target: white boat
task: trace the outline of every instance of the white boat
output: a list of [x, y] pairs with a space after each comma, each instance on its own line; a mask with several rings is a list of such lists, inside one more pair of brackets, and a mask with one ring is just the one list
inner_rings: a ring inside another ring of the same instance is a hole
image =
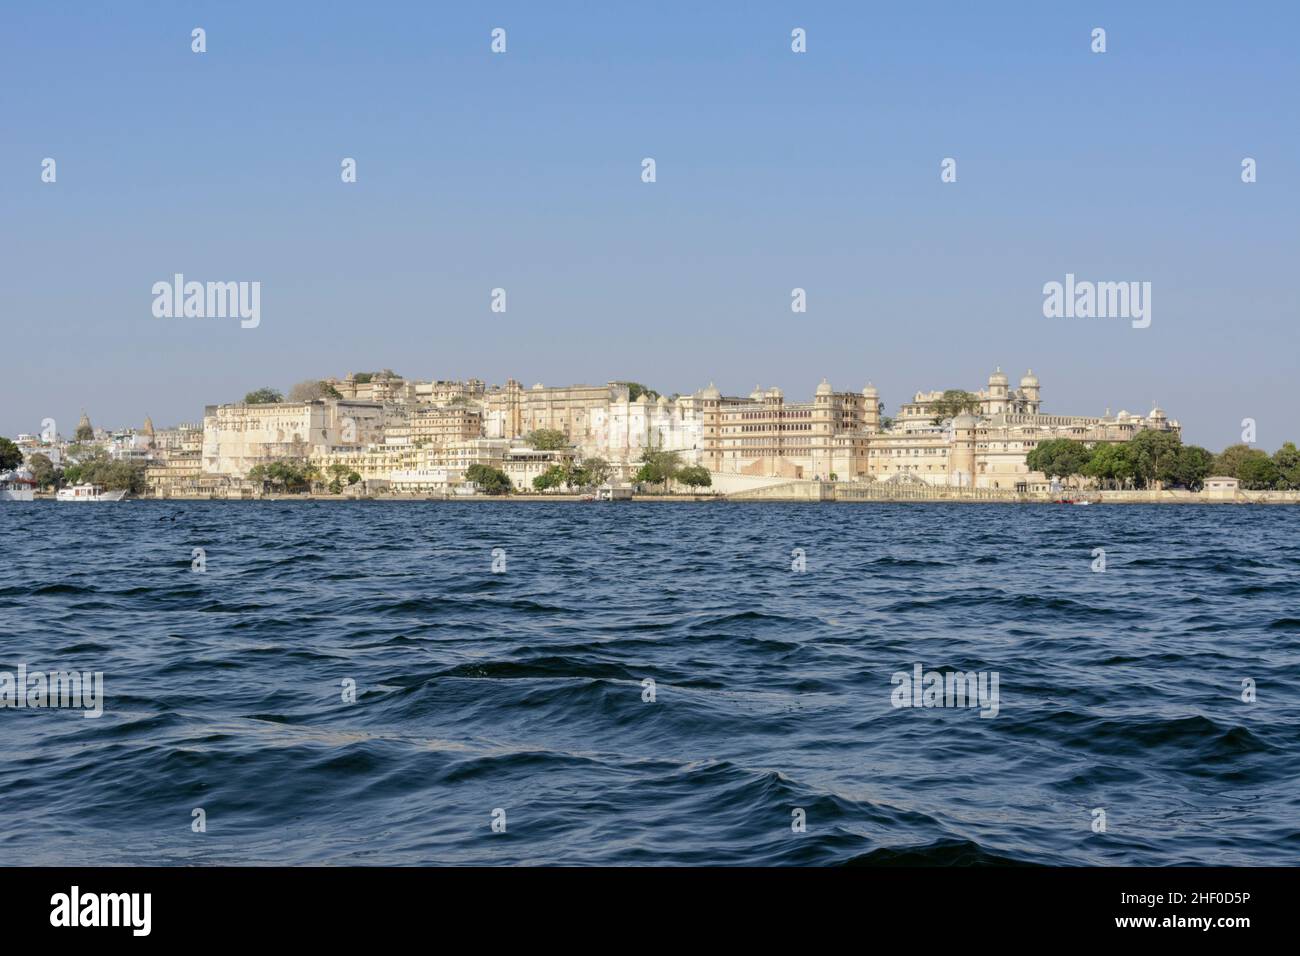
[[34, 501], [35, 482], [27, 475], [14, 471], [0, 473], [0, 501]]
[[87, 483], [82, 483], [58, 490], [55, 498], [59, 501], [112, 502], [121, 501], [127, 494], [127, 490], [106, 491], [103, 486]]

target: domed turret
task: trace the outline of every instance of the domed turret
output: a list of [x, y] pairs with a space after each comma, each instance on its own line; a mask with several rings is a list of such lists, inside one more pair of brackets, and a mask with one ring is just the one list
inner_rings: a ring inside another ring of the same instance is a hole
[[999, 366], [988, 380], [988, 396], [991, 400], [987, 406], [987, 412], [994, 415], [1003, 413], [1009, 410], [1007, 402], [1008, 397], [1008, 379]]
[[718, 390], [712, 381], [700, 394], [700, 398], [707, 400], [720, 400], [721, 396], [719, 389]]
[[1023, 404], [1023, 410], [1033, 414], [1038, 414], [1041, 405], [1039, 379], [1033, 373], [1030, 368], [1020, 380], [1020, 391]]
[[815, 394], [818, 396], [828, 396], [833, 394], [833, 389], [826, 378], [823, 379], [817, 388]]
[[84, 409], [83, 410], [78, 425], [75, 432], [75, 439], [78, 441], [85, 441], [93, 439], [94, 435], [93, 427]]
[[879, 394], [878, 389], [869, 381], [862, 391], [863, 396], [869, 398], [877, 398]]

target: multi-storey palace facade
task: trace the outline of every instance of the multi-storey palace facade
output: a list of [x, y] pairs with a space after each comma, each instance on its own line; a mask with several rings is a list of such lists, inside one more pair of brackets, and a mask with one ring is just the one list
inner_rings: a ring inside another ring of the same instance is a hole
[[[691, 395], [631, 397], [626, 383], [525, 388], [513, 379], [500, 387], [481, 382], [409, 381], [388, 373], [328, 380], [344, 398], [256, 405], [234, 404], [207, 407], [201, 433], [195, 428], [156, 434], [148, 424], [138, 443], [156, 460], [149, 477], [160, 485], [244, 478], [255, 465], [283, 458], [307, 459], [322, 469], [342, 464], [370, 483], [411, 491], [452, 490], [472, 464], [492, 464], [525, 483], [552, 465], [576, 459], [604, 458], [617, 476], [628, 478], [648, 451], [675, 451], [684, 464], [701, 464], [719, 476], [753, 479], [925, 482], [929, 484], [1012, 489], [1045, 487], [1048, 479], [1027, 469], [1026, 454], [1044, 440], [1066, 437], [1089, 443], [1126, 441], [1144, 429], [1178, 432], [1180, 426], [1157, 407], [1147, 415], [1070, 416], [1043, 413], [1039, 379], [1029, 371], [1014, 389], [1000, 368], [989, 377], [986, 387], [966, 394], [956, 414], [944, 391], [918, 392], [886, 420], [878, 390], [869, 383], [860, 391], [837, 391], [824, 379], [809, 402], [787, 402], [779, 387], [757, 388], [748, 396], [724, 396], [713, 384]], [[531, 450], [524, 439], [539, 428], [562, 432], [568, 447], [552, 452]]]
[[1050, 415], [1041, 412], [1040, 381], [1031, 371], [1021, 378], [1019, 389], [1010, 388], [1007, 376], [999, 369], [990, 376], [987, 387], [971, 393], [973, 407], [950, 417], [942, 414], [943, 391], [918, 392], [889, 425], [882, 425], [878, 392], [870, 385], [858, 393], [837, 393], [824, 380], [811, 403], [786, 405], [779, 389], [757, 390], [747, 399], [725, 398], [712, 386], [700, 392], [704, 421], [703, 461], [715, 472], [802, 479], [923, 481], [929, 484], [1012, 489], [1046, 487], [1047, 477], [1028, 469], [1024, 458], [1038, 444], [1049, 439], [1069, 438], [1088, 443], [1127, 441], [1143, 429], [1179, 432], [1180, 426], [1157, 407], [1147, 417], [1126, 413], [1101, 417]]
[[780, 388], [757, 389], [746, 398], [725, 397], [712, 385], [699, 393], [703, 426], [702, 462], [712, 471], [752, 475], [830, 479], [831, 475], [847, 478], [855, 474], [855, 460], [864, 456], [867, 436], [879, 427], [879, 404], [877, 390], [869, 384], [861, 393], [835, 391], [824, 379], [811, 402], [787, 404]]

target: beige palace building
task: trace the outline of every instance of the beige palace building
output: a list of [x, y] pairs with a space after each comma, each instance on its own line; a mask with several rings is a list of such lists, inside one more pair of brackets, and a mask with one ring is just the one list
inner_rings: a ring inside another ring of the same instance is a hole
[[487, 437], [513, 439], [526, 437], [530, 432], [541, 429], [553, 429], [564, 433], [569, 444], [582, 444], [591, 432], [593, 412], [597, 409], [605, 409], [612, 403], [628, 400], [629, 387], [612, 382], [601, 386], [576, 385], [568, 386], [545, 386], [539, 383], [525, 390], [518, 381], [511, 379], [504, 387], [488, 389], [485, 398], [485, 433]]
[[943, 398], [943, 391], [918, 392], [887, 428], [882, 428], [879, 394], [870, 384], [859, 393], [837, 392], [824, 380], [810, 403], [786, 404], [780, 388], [758, 389], [747, 398], [725, 397], [712, 385], [696, 394], [703, 421], [703, 463], [713, 472], [797, 479], [921, 481], [937, 485], [1014, 489], [1047, 488], [1047, 477], [1029, 470], [1024, 460], [1029, 451], [1048, 439], [1068, 438], [1087, 443], [1127, 441], [1144, 429], [1179, 432], [1181, 427], [1157, 407], [1145, 416], [1121, 413], [1096, 417], [1043, 414], [1039, 379], [1028, 371], [1014, 390], [1000, 368], [991, 375], [985, 388], [973, 392], [975, 410], [941, 419], [934, 406]]
[[242, 403], [206, 406], [203, 425], [202, 469], [205, 474], [244, 478], [254, 466], [286, 458], [306, 459], [319, 456], [339, 446], [361, 447], [384, 442], [383, 405], [373, 402], [338, 400], [316, 400], [311, 402], [252, 404]]
[[836, 392], [825, 379], [817, 388], [813, 402], [787, 404], [780, 388], [757, 389], [747, 398], [723, 397], [712, 384], [699, 394], [702, 421], [703, 463], [714, 472], [829, 480], [831, 475], [846, 480], [865, 473], [864, 456], [868, 434], [879, 428], [879, 406], [877, 390], [870, 384], [860, 392]]

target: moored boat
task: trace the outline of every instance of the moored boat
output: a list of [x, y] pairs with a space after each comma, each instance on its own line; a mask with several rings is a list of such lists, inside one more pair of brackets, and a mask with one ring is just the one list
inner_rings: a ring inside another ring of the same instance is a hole
[[0, 472], [0, 501], [34, 501], [35, 483], [28, 474], [16, 471]]
[[113, 502], [124, 500], [127, 490], [106, 491], [103, 486], [87, 483], [82, 483], [58, 490], [55, 498], [59, 501]]

